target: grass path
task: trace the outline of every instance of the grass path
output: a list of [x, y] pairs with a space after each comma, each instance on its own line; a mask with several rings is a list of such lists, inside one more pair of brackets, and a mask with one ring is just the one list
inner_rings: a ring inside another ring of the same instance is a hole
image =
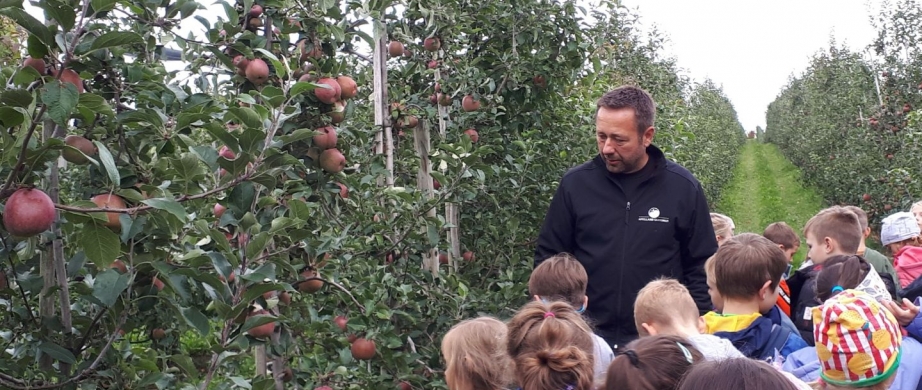
[[[774, 145], [748, 140], [741, 151], [738, 164], [734, 170], [733, 177], [715, 211], [728, 215], [735, 221], [736, 233], [749, 232], [761, 234], [765, 227], [772, 222], [783, 221], [789, 224], [799, 235], [807, 220], [823, 207], [822, 199], [815, 190], [801, 185], [801, 171], [782, 156]], [[795, 263], [802, 261], [806, 253], [806, 246], [802, 244], [795, 258]]]

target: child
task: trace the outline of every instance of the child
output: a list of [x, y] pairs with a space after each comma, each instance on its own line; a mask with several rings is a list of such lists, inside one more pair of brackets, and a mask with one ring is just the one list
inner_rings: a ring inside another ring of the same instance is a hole
[[895, 373], [900, 365], [902, 339], [898, 324], [892, 314], [883, 308], [870, 296], [857, 290], [845, 290], [812, 311], [815, 325], [816, 350], [821, 364], [821, 380], [815, 387], [821, 389], [860, 389], [879, 390], [888, 389], [895, 378]]
[[[582, 313], [588, 305], [588, 299], [586, 292], [588, 281], [587, 273], [581, 263], [572, 255], [565, 253], [561, 253], [544, 261], [535, 268], [530, 276], [528, 286], [530, 294], [534, 296], [536, 300], [553, 301], [560, 301], [571, 304], [578, 313]], [[595, 377], [597, 382], [603, 381], [605, 377], [605, 371], [614, 357], [611, 347], [598, 335], [591, 333], [594, 342], [595, 370]]]
[[734, 235], [735, 226], [731, 218], [722, 214], [712, 212], [710, 214], [713, 227], [715, 232], [718, 245], [719, 246], [723, 245], [723, 243]]
[[784, 222], [775, 222], [767, 226], [763, 232], [763, 236], [779, 246], [785, 254], [788, 262], [788, 267], [780, 283], [780, 292], [776, 304], [783, 313], [789, 317], [791, 316], [791, 306], [790, 289], [787, 283], [786, 279], [790, 274], [793, 262], [793, 256], [798, 250], [801, 243], [799, 238], [792, 228]]
[[668, 390], [675, 389], [684, 374], [695, 364], [704, 360], [703, 356], [696, 348], [683, 338], [669, 335], [643, 337], [633, 341], [626, 346], [624, 351], [619, 353], [618, 357], [613, 360], [607, 371], [607, 378], [603, 390]]
[[795, 390], [810, 389], [801, 382], [787, 378], [770, 365], [764, 362], [748, 359], [727, 359], [720, 361], [706, 362], [693, 366], [679, 384], [678, 390]]
[[858, 218], [860, 226], [862, 230], [862, 239], [856, 254], [863, 257], [867, 262], [873, 266], [884, 282], [887, 286], [888, 290], [891, 294], [891, 297], [895, 298], [899, 279], [893, 266], [887, 257], [871, 248], [867, 248], [865, 242], [870, 235], [871, 229], [868, 224], [868, 219], [867, 215], [861, 208], [854, 206], [845, 206], [845, 208], [855, 213]]
[[809, 250], [807, 256], [813, 263], [795, 272], [788, 280], [792, 295], [793, 309], [791, 318], [799, 330], [802, 337], [809, 345], [813, 345], [813, 330], [811, 308], [817, 306], [823, 302], [817, 302], [815, 290], [815, 277], [822, 268], [822, 264], [830, 257], [836, 255], [855, 255], [862, 240], [862, 234], [857, 215], [841, 206], [833, 206], [819, 212], [807, 222], [804, 228], [804, 233]]
[[[878, 303], [889, 302], [890, 298], [882, 280], [872, 266], [859, 256], [834, 256], [827, 260], [822, 270], [818, 275], [816, 285], [818, 298], [823, 301], [828, 300], [843, 291], [858, 291], [866, 295]], [[917, 364], [922, 357], [922, 345], [915, 340], [903, 340], [903, 355], [892, 389], [916, 389], [922, 370], [922, 365]], [[814, 381], [819, 379], [822, 364], [818, 357], [816, 348], [805, 348], [790, 355], [784, 362], [783, 369], [793, 374], [798, 378], [805, 381]]]
[[592, 390], [594, 361], [593, 350], [594, 344], [589, 327], [580, 315], [567, 303], [534, 301], [524, 305], [508, 323], [507, 350], [514, 363], [515, 380], [521, 389], [532, 390]]
[[634, 304], [634, 314], [635, 324], [640, 337], [663, 335], [677, 336], [687, 340], [692, 345], [708, 360], [718, 360], [729, 358], [744, 357], [729, 341], [709, 334], [701, 334], [699, 328], [699, 315], [693, 299], [685, 286], [673, 279], [663, 279], [653, 280], [640, 290]]
[[760, 235], [749, 233], [743, 233], [732, 238], [720, 247], [712, 260], [713, 264], [705, 270], [714, 273], [714, 286], [722, 299], [722, 313], [710, 312], [704, 315], [706, 332], [731, 341], [745, 356], [762, 360], [771, 359], [777, 354], [785, 356], [807, 345], [800, 336], [761, 314], [773, 307], [777, 299], [779, 282], [787, 267], [786, 257], [779, 247]]
[[445, 335], [441, 344], [441, 351], [446, 363], [445, 370], [445, 379], [450, 390], [478, 390], [482, 389], [497, 390], [505, 389], [511, 382], [512, 362], [506, 351], [506, 325], [497, 319], [490, 317], [480, 317], [463, 321], [452, 327]]
[[911, 206], [910, 211], [912, 213], [916, 220], [920, 228], [921, 231], [922, 229], [922, 201], [917, 201]]
[[920, 242], [920, 230], [912, 214], [905, 212], [897, 212], [885, 218], [882, 223], [881, 241], [890, 250], [894, 257], [894, 264], [899, 280], [900, 287], [905, 288], [922, 275], [922, 248], [918, 247], [922, 242]]

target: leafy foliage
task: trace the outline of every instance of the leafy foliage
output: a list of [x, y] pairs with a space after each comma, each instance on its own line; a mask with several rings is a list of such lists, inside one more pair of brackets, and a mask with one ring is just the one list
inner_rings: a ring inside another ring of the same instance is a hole
[[[12, 83], [0, 95], [1, 200], [21, 186], [44, 187], [55, 202], [60, 216], [53, 229], [29, 239], [2, 235], [0, 303], [8, 314], [0, 318], [0, 334], [11, 353], [0, 356], [0, 385], [20, 389], [46, 379], [52, 387], [76, 384], [81, 388], [273, 388], [288, 379], [306, 387], [383, 388], [405, 380], [417, 387], [444, 388], [438, 347], [441, 335], [458, 320], [483, 313], [506, 317], [524, 302], [535, 237], [556, 182], [566, 169], [593, 156], [592, 100], [624, 81], [639, 83], [660, 100], [657, 141], [682, 162], [693, 167], [714, 199], [724, 183], [743, 136], [727, 98], [710, 83], [693, 87], [679, 75], [672, 60], [658, 58], [659, 41], [655, 35], [645, 42], [633, 29], [632, 14], [607, 1], [588, 12], [569, 2], [439, 2], [321, 2], [265, 1], [226, 4], [216, 23], [198, 16], [197, 10], [215, 11], [213, 4], [188, 0], [146, 3], [99, 0], [42, 1], [47, 26], [10, 1], [0, 11], [28, 32], [27, 55], [42, 59], [50, 70], [42, 74], [31, 67], [3, 67], [2, 77]], [[387, 60], [388, 113], [394, 124], [391, 174], [375, 125], [371, 59], [366, 49], [378, 35], [404, 43], [410, 54]], [[430, 247], [445, 249], [449, 220], [435, 213], [450, 201], [461, 208], [458, 226], [463, 250], [477, 252], [474, 261], [451, 261], [441, 271], [419, 266]], [[431, 128], [433, 175], [441, 184], [431, 197], [417, 183], [421, 158], [414, 148], [416, 133]], [[324, 164], [317, 129], [336, 121], [336, 148], [347, 158], [341, 173]], [[350, 75], [359, 87], [357, 96], [328, 105], [319, 98], [334, 89], [321, 78]], [[357, 360], [349, 350], [353, 336], [374, 340], [378, 349], [371, 361]], [[207, 29], [202, 39], [178, 35], [177, 24], [193, 18]], [[267, 64], [267, 78], [237, 66], [244, 61]], [[479, 111], [462, 111], [462, 98], [468, 94], [483, 103]], [[185, 72], [168, 72], [162, 61], [179, 55]], [[437, 76], [444, 103], [442, 113], [431, 102]], [[424, 38], [439, 38], [441, 50], [425, 51]], [[85, 147], [65, 141], [67, 135], [87, 138]], [[418, 117], [421, 128], [410, 128], [410, 116]], [[252, 354], [263, 349], [270, 365]], [[344, 331], [333, 319], [347, 317]], [[59, 69], [75, 70], [80, 81]], [[477, 130], [476, 142], [463, 131]], [[381, 184], [392, 175], [394, 186]]]
[[789, 159], [804, 170], [804, 180], [818, 188], [827, 202], [834, 204], [857, 204], [868, 212], [873, 222], [878, 222], [885, 216], [898, 210], [907, 210], [922, 189], [922, 182], [919, 178], [920, 135], [922, 130], [918, 108], [922, 105], [922, 55], [916, 42], [922, 17], [919, 1], [901, 0], [882, 8], [882, 14], [876, 16], [879, 37], [872, 47], [878, 56], [875, 62], [832, 43], [829, 49], [815, 55], [808, 70], [801, 77], [793, 79], [768, 109], [765, 140], [776, 144]]

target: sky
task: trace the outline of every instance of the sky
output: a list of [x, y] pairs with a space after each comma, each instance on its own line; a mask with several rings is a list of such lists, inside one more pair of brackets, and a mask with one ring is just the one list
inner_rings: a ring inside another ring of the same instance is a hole
[[863, 51], [868, 44], [872, 43], [876, 33], [869, 21], [873, 10], [879, 9], [881, 0], [703, 0], [696, 1], [676, 0], [621, 0], [622, 4], [639, 14], [643, 30], [655, 26], [668, 37], [666, 55], [675, 57], [679, 66], [685, 70], [685, 74], [697, 81], [709, 78], [722, 88], [736, 109], [740, 121], [746, 130], [755, 130], [756, 126], [765, 127], [765, 111], [793, 75], [800, 76], [809, 64], [810, 57], [819, 50], [829, 47], [830, 37], [856, 51]]
[[[737, 111], [739, 120], [747, 131], [755, 130], [756, 126], [765, 127], [765, 111], [788, 81], [791, 75], [800, 75], [807, 68], [811, 56], [819, 50], [827, 48], [831, 38], [856, 50], [862, 50], [874, 40], [875, 32], [869, 21], [873, 11], [879, 8], [883, 0], [714, 0], [621, 0], [622, 4], [640, 15], [641, 28], [646, 31], [654, 26], [668, 38], [664, 54], [675, 58], [686, 75], [697, 81], [709, 78], [722, 87]], [[205, 29], [191, 17], [181, 23], [180, 34], [184, 36], [189, 32], [198, 33]], [[214, 23], [216, 14], [200, 9], [196, 13]], [[39, 19], [43, 18], [42, 11], [26, 3], [27, 10]], [[177, 63], [166, 66], [171, 70], [180, 69], [182, 64]], [[592, 0], [580, 0], [586, 5], [592, 4]]]

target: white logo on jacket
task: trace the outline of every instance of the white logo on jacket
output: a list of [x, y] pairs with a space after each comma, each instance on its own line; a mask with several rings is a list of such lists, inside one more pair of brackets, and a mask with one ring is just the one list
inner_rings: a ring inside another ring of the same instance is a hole
[[660, 211], [657, 207], [653, 207], [648, 210], [647, 216], [639, 216], [638, 220], [646, 222], [657, 222], [668, 223], [670, 218], [666, 217], [660, 217]]

